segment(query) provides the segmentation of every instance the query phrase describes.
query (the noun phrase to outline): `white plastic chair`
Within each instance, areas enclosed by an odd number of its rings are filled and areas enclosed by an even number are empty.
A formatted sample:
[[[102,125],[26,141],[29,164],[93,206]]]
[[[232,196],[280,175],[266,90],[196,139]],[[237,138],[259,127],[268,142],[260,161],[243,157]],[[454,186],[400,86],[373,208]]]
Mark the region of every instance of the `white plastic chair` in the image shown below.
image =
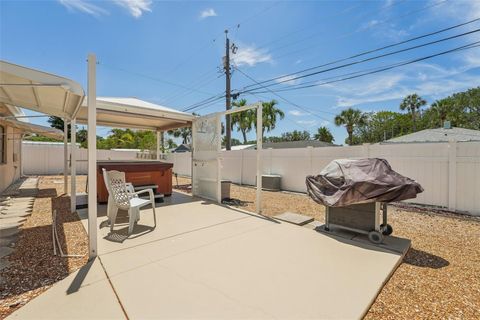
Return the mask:
[[[132,185],[127,184],[125,180],[125,173],[113,170],[113,171],[106,171],[107,188],[109,192],[109,196],[111,195],[113,204],[110,207],[110,230],[113,230],[117,214],[119,209],[127,210],[129,217],[129,225],[128,234],[132,233],[134,225],[140,218],[140,208],[150,204],[152,205],[154,221],[154,229],[156,225],[155,200],[152,188],[135,192]],[[149,193],[149,200],[144,199],[137,197],[143,193]]]
[[[105,185],[107,189],[108,194],[107,211],[107,215],[109,226],[112,223],[111,216],[112,211],[115,205],[115,203],[112,196],[108,182],[107,174],[107,170],[104,168],[102,168],[103,177]],[[128,182],[126,182],[127,191],[132,192],[130,193],[135,193],[135,191],[132,183]],[[136,196],[138,195],[133,195]]]

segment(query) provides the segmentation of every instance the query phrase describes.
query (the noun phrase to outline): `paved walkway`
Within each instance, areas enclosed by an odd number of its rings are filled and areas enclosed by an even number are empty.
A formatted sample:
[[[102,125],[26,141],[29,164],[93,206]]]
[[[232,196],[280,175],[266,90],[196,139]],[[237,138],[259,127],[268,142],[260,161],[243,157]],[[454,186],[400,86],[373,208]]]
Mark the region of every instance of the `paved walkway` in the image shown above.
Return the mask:
[[[332,237],[307,228],[272,220],[238,210],[228,208],[176,193],[167,203],[157,207],[157,228],[153,231],[149,228],[153,223],[151,208],[142,212],[142,217],[131,238],[123,238],[127,225],[118,225],[114,236],[110,235],[104,223],[105,217],[99,217],[99,257],[11,315],[11,319],[61,319],[65,318],[100,319],[137,319],[154,318],[158,319],[187,318],[203,319],[274,318],[358,319],[364,315],[382,287],[401,260],[410,243],[406,240],[391,237],[383,247],[373,246],[364,240],[347,234],[343,237]],[[104,206],[100,206],[99,215],[104,214]]]

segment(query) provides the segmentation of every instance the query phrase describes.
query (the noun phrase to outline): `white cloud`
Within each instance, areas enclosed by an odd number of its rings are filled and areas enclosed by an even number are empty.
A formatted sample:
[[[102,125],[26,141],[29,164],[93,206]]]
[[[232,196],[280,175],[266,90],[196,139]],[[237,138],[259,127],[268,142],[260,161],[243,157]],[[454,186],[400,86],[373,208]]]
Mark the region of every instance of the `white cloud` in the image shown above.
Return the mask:
[[[440,5],[434,6],[430,9],[431,13],[439,18],[445,18],[445,17],[460,21],[478,18],[480,15],[480,1],[476,0],[466,0],[464,1],[450,1],[442,2]],[[434,0],[430,0],[432,5],[438,2]]]
[[[455,68],[445,68],[438,65],[427,63],[418,63],[398,70],[394,73],[389,73],[374,77],[367,77],[333,84],[326,89],[337,93],[335,108],[341,108],[402,99],[406,95],[416,92],[422,96],[432,99],[436,99],[444,97],[456,92],[465,90],[471,87],[473,83],[478,83],[480,77],[469,74],[469,72],[472,68],[466,65]]]
[[[102,8],[83,0],[58,0],[60,4],[61,4],[66,7],[69,11],[78,11],[89,14],[94,16],[98,16],[106,14],[108,14],[108,12]]]
[[[253,46],[250,46],[239,44],[237,53],[231,59],[239,66],[246,65],[250,66],[254,66],[259,63],[269,62],[269,63],[273,62],[272,57],[266,50],[261,50],[257,49]]]
[[[109,14],[107,10],[92,3],[92,1],[80,0],[59,0],[57,1],[71,11],[78,11],[92,15],[97,16]],[[113,0],[113,3],[126,9],[133,17],[137,18],[141,17],[144,12],[151,12],[152,0]]]
[[[217,14],[213,8],[209,8],[202,11],[201,12],[199,16],[199,19],[202,20],[210,17],[214,17],[218,15]]]
[[[152,2],[151,0],[114,0],[115,3],[120,6],[126,9],[132,16],[136,18],[140,18],[144,12],[152,12],[151,8]]]
[[[288,112],[288,113],[294,116],[303,116],[308,114],[297,110],[291,110],[289,111]]]
[[[292,75],[290,76],[282,76],[282,77],[275,80],[275,82],[284,84],[293,85],[298,84],[300,82],[299,79],[293,79],[297,76]]]

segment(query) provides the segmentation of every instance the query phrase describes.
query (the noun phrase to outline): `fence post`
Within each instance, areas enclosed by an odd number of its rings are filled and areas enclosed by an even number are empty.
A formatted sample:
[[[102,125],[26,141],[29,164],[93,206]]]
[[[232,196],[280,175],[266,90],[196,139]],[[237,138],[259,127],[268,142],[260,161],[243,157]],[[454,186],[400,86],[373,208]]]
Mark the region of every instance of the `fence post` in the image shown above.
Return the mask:
[[[312,146],[307,146],[309,161],[309,171],[308,171],[311,176],[313,173],[313,153],[314,147]]]
[[[457,172],[456,168],[457,166],[457,141],[449,141],[448,146],[448,209],[454,211],[456,210],[456,200],[457,196],[456,192],[457,188],[457,176],[456,178]]]
[[[364,143],[363,146],[364,151],[364,155],[366,158],[370,158],[370,143]]]

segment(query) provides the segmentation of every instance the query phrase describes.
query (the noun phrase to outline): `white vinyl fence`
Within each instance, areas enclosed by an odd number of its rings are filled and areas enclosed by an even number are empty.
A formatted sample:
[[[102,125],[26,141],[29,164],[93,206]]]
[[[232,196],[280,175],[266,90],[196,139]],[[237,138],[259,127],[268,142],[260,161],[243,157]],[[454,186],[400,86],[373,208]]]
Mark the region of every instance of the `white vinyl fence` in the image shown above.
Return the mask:
[[[27,141],[22,141],[22,164],[23,174],[28,175],[50,175],[63,174],[63,143],[51,143]],[[134,150],[117,150],[97,150],[97,160],[135,160],[138,152]],[[87,174],[87,166],[88,154],[86,149],[77,148],[77,174]],[[68,146],[68,151],[70,156],[70,143]]]
[[[316,175],[332,160],[342,158],[352,158],[377,157],[386,159],[391,165],[394,170],[419,182],[426,190],[411,202],[449,208],[455,210],[480,215],[480,142],[450,142],[450,143],[386,144],[379,144],[345,147],[332,147],[288,149],[271,149],[263,150],[263,173],[268,174],[278,174],[282,176],[282,189],[299,192],[306,192],[305,179],[306,175]],[[234,151],[222,152],[222,179],[230,180],[235,183],[254,185],[256,168],[255,156],[256,150],[240,150]],[[191,153],[182,153],[166,154],[166,161],[174,163],[174,171],[180,175],[191,175]]]
[[[305,179],[306,175],[316,175],[332,160],[342,158],[352,158],[377,157],[386,159],[397,172],[417,180],[426,190],[411,202],[449,208],[455,210],[480,215],[480,142],[449,142],[451,143],[380,144],[344,147],[332,147],[288,149],[263,149],[263,173],[268,174],[278,174],[282,176],[282,190],[306,192]],[[24,142],[22,146],[22,159],[23,173],[28,175],[61,174],[63,170],[63,144],[48,144]],[[222,179],[230,180],[235,183],[251,185],[255,184],[256,165],[255,150],[222,151]],[[174,164],[174,172],[186,176],[191,176],[191,152],[181,153],[165,154],[164,159]],[[98,160],[136,160],[137,151],[97,150]],[[87,153],[85,149],[79,149],[77,168],[78,174],[87,174]]]

